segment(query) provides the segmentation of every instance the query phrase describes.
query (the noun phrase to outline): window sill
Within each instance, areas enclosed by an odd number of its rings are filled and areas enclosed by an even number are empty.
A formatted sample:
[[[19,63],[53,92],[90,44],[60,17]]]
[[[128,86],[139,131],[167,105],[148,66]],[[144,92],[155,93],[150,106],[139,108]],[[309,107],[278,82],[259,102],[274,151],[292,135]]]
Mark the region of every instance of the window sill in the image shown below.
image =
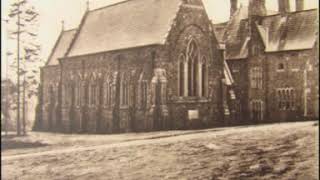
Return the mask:
[[[289,112],[296,111],[296,109],[279,109],[279,111],[284,112]]]
[[[209,98],[205,97],[173,97],[170,101],[173,103],[206,103],[210,102]]]
[[[98,109],[98,106],[92,105],[88,107],[91,109]]]
[[[121,108],[119,109],[124,110],[129,109],[129,106],[128,105],[124,105],[119,107]]]
[[[110,106],[103,106],[104,109],[111,109],[112,108],[111,104]]]

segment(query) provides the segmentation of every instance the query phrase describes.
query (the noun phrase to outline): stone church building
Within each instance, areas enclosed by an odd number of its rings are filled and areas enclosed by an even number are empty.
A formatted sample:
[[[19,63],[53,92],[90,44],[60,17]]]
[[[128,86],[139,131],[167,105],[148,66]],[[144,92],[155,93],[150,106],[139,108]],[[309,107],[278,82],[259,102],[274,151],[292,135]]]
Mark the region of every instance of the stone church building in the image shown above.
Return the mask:
[[[318,23],[317,10],[300,10],[289,13],[286,2],[281,10],[270,15],[264,5],[264,0],[251,0],[248,7],[238,6],[237,0],[231,0],[231,16],[228,22],[214,25],[209,18],[201,0],[128,0],[93,10],[87,10],[77,29],[62,31],[45,66],[41,70],[41,81],[36,123],[37,130],[76,133],[111,133],[182,129],[205,128],[237,124],[292,120],[318,117],[318,112],[315,107],[318,106],[318,52]]]

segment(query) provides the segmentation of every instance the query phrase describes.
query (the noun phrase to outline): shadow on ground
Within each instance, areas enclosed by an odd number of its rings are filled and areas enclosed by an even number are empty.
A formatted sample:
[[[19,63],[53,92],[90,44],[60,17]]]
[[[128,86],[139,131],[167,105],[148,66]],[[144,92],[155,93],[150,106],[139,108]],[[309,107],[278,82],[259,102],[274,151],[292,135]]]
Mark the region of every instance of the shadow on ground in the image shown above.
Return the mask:
[[[2,135],[1,138],[1,151],[3,151],[13,149],[19,149],[32,148],[43,147],[48,146],[48,144],[39,142],[26,142],[22,140],[17,139],[15,139],[19,137],[15,135],[8,135],[6,136]]]

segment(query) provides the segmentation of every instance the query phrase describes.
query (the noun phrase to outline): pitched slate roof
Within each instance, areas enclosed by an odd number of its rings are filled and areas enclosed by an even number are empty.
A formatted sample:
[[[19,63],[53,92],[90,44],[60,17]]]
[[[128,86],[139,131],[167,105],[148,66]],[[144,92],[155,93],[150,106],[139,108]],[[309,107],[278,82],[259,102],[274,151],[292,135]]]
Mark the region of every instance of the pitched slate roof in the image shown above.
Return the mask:
[[[261,25],[256,24],[257,28],[262,40],[266,47],[265,52],[275,52],[293,50],[311,49],[316,41],[318,34],[318,22],[317,9],[309,10],[294,12],[282,15],[274,11],[267,11],[267,16],[263,17]],[[241,6],[235,13],[226,26],[224,36],[219,40],[224,42],[226,47],[225,54],[225,59],[229,60],[244,59],[248,57],[248,43],[250,39],[247,29],[248,23],[248,7]]]
[[[225,23],[214,24],[214,26],[213,26],[216,37],[219,43],[224,43],[224,37],[223,39],[226,29],[226,25],[227,27],[228,22],[223,22]]]
[[[239,59],[246,58],[248,54],[247,41],[248,41],[247,36],[248,36],[247,27],[248,9],[248,7],[244,6],[240,6],[240,7],[234,14],[231,18],[226,27],[225,33],[223,37],[226,44],[225,58],[228,59]]]
[[[225,27],[225,32],[222,38],[224,43],[226,44],[225,59],[243,59],[248,57],[248,47],[247,47],[249,40],[247,28],[248,24],[248,6],[243,6],[241,5],[230,19]],[[267,15],[273,15],[277,13],[276,11],[267,10]]]
[[[58,59],[64,57],[64,56],[68,49],[76,32],[76,29],[71,29],[73,30],[63,31],[62,31],[55,44],[54,48],[53,48],[46,64],[46,66],[56,65],[60,64],[59,63]]]
[[[318,14],[316,9],[312,9],[314,10],[309,10],[294,12],[288,14],[283,16],[279,15],[264,17],[261,25],[257,25],[260,34],[266,47],[265,52],[273,52],[293,50],[309,49],[313,48],[317,38],[318,30],[318,20],[317,16]]]
[[[182,2],[181,0],[129,0],[122,2],[98,9],[87,12],[79,29],[79,31],[72,45],[68,54],[68,57],[77,56],[96,53],[122,49],[157,44],[164,44],[168,31],[170,30],[171,24],[177,13]]]

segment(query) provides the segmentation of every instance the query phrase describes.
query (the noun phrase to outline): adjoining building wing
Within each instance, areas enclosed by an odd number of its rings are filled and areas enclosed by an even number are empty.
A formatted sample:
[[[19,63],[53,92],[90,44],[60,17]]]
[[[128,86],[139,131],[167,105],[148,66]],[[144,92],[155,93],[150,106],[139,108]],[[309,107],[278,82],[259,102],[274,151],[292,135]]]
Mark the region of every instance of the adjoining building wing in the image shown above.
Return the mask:
[[[312,49],[317,39],[318,30],[317,15],[317,10],[313,9],[313,10],[300,11],[289,13],[285,16],[277,15],[264,17],[261,25],[257,25],[260,34],[265,44],[266,49],[264,50],[267,52],[275,52],[282,51],[295,50]]]
[[[53,48],[51,53],[46,64],[46,66],[58,65],[59,63],[58,59],[64,57],[75,35],[76,31],[76,29],[71,29],[73,30],[63,31],[62,31],[55,44],[54,48]]]
[[[221,32],[225,33],[216,37],[220,37],[220,41],[224,43],[226,47],[225,48],[225,59],[229,60],[238,59],[244,59],[248,57],[248,43],[250,39],[249,37],[248,30],[248,8],[247,6],[243,6],[241,5],[235,12],[233,15],[224,27],[225,27],[223,31],[222,30],[218,31]],[[272,11],[268,10],[266,15],[273,15],[277,13],[276,11]],[[217,24],[213,26],[217,28],[214,29],[218,30],[221,29],[222,24]]]
[[[165,44],[166,35],[170,29],[171,24],[177,13],[182,2],[181,0],[129,0],[98,9],[87,12],[85,16],[82,24],[79,29],[79,32],[68,53],[68,57],[77,56],[124,49],[135,47],[158,44]]]

